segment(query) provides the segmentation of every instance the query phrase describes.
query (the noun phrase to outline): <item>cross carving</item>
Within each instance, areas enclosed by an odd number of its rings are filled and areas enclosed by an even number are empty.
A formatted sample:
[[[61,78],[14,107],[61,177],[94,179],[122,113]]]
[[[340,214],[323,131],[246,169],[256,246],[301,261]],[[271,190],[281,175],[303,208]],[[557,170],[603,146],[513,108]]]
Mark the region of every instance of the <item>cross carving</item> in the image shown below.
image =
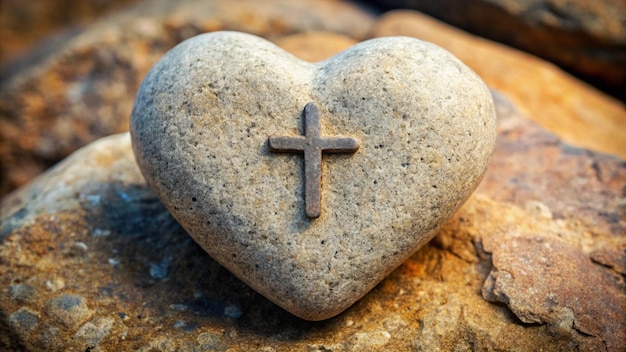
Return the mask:
[[[356,138],[338,136],[332,137],[324,137],[320,136],[321,127],[319,114],[319,110],[314,102],[310,102],[304,107],[305,131],[305,136],[270,136],[268,142],[270,151],[275,152],[304,152],[305,174],[305,193],[306,215],[310,218],[316,218],[320,216],[321,210],[321,179],[322,157],[322,152],[339,153],[353,153],[357,151],[359,147],[359,142]]]

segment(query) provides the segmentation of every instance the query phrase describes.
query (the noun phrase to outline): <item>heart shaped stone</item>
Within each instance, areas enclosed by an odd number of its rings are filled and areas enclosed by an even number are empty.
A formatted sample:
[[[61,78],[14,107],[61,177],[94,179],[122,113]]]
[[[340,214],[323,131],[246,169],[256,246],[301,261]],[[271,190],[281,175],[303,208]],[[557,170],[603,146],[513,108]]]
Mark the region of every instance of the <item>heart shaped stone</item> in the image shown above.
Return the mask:
[[[352,305],[430,239],[476,188],[486,168],[495,140],[495,111],[491,95],[480,79],[454,56],[434,45],[407,37],[392,37],[365,41],[328,60],[314,64],[301,61],[267,41],[251,35],[232,32],[217,32],[194,37],[173,48],[151,69],[139,90],[132,113],[131,130],[134,152],[144,176],[173,216],[214,259],[264,296],[303,319],[320,320],[334,316]]]

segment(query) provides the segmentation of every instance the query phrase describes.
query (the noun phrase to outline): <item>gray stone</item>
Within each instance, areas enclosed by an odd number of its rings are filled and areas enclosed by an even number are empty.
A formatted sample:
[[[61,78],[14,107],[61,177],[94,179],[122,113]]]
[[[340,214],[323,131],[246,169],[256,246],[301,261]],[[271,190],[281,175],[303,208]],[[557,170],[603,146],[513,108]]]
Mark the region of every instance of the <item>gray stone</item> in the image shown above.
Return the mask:
[[[241,317],[243,313],[241,310],[241,308],[236,305],[229,305],[224,308],[224,314],[225,316],[230,318],[237,319]]]
[[[484,172],[495,141],[495,111],[490,93],[479,78],[451,54],[431,44],[402,36],[365,41],[326,61],[314,65],[299,60],[270,43],[255,36],[232,32],[218,32],[194,37],[171,50],[148,74],[138,93],[131,120],[133,146],[141,172],[174,217],[211,256],[260,293],[297,316],[311,320],[326,319],[345,310],[429,240],[475,189]],[[305,215],[302,155],[269,153],[267,142],[269,135],[303,135],[303,107],[312,100],[319,106],[322,136],[350,136],[360,140],[360,149],[354,154],[324,155],[322,163],[322,194],[321,217],[312,220]]]
[[[74,336],[74,341],[81,346],[82,351],[83,350],[96,348],[102,339],[108,335],[114,323],[113,319],[107,318],[96,318],[84,324],[80,327]]]
[[[21,307],[20,309],[11,314],[8,320],[10,325],[15,331],[19,336],[23,336],[29,332],[38,324],[39,320],[39,314],[25,307]]]
[[[216,351],[222,351],[226,350],[222,340],[223,340],[221,333],[213,332],[205,332],[198,335],[196,339],[197,343],[197,347],[201,350]]]
[[[596,269],[590,258],[577,248],[561,240],[536,234],[521,233],[517,230],[495,236],[484,235],[483,240],[484,249],[492,254],[493,267],[482,288],[482,295],[487,301],[502,302],[508,306],[523,323],[545,323],[550,325],[557,334],[566,336],[573,330],[580,334],[590,337],[580,344],[582,350],[602,350],[617,351],[622,347],[626,337],[624,330],[614,328],[618,324],[622,326],[626,323],[624,316],[626,302],[620,298],[620,289],[615,289],[609,279]],[[607,309],[607,307],[619,307],[619,309]],[[606,321],[617,322],[612,325]]]
[[[35,289],[31,286],[27,284],[22,283],[20,284],[12,285],[9,289],[9,293],[12,300],[15,300],[21,303],[26,303],[31,302],[34,300],[37,293]]]
[[[76,295],[64,294],[62,295],[51,299],[46,302],[46,310],[47,314],[54,318],[65,327],[69,329],[73,329],[77,327],[92,316],[93,312],[87,307],[85,298]]]
[[[168,274],[168,266],[170,259],[166,257],[167,258],[164,258],[158,263],[151,262],[150,265],[149,273],[152,278],[160,280],[167,278]]]

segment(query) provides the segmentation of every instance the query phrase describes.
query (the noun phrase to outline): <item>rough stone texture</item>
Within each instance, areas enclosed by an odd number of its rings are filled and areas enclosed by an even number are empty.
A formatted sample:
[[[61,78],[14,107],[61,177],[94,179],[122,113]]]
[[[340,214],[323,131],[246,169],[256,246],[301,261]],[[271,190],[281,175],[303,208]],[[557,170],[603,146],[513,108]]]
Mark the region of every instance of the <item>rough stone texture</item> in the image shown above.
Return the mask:
[[[77,327],[92,316],[93,312],[89,310],[83,297],[74,295],[69,295],[65,294],[51,299],[46,302],[46,313],[54,319],[62,324],[69,329],[73,329]]]
[[[256,1],[252,0],[221,1],[215,0],[187,0],[174,2],[167,0],[147,0],[128,10],[95,23],[88,30],[66,38],[47,48],[47,53],[33,52],[33,57],[25,58],[27,65],[1,78],[0,89],[0,196],[31,179],[76,149],[99,137],[127,130],[133,99],[140,83],[146,73],[165,52],[179,42],[199,33],[224,29],[248,32],[270,38],[295,33],[314,31],[327,31],[362,39],[366,36],[374,20],[373,16],[355,5],[341,1],[289,0]]]
[[[373,29],[373,36],[385,36],[402,35],[414,37],[434,43],[451,52],[471,68],[491,87],[506,94],[523,112],[549,130],[556,131],[569,143],[598,151],[607,152],[626,158],[626,114],[626,110],[623,104],[601,93],[550,64],[535,57],[481,38],[474,36],[414,11],[392,11],[382,16]]]
[[[486,168],[495,140],[495,112],[489,91],[475,74],[447,52],[428,43],[405,37],[377,39],[363,42],[318,65],[303,62],[261,38],[236,32],[218,32],[194,37],[174,48],[149,72],[138,93],[131,120],[131,134],[138,163],[147,180],[173,216],[212,257],[265,296],[296,315],[311,320],[326,319],[346,309],[431,238],[477,186]],[[353,155],[326,155],[322,162],[322,210],[319,219],[306,219],[302,155],[269,153],[267,145],[268,135],[303,135],[302,109],[310,100],[319,104],[323,136],[344,135],[360,139],[360,149]]]
[[[26,335],[38,324],[39,318],[39,314],[30,310],[26,307],[22,307],[16,311],[9,316],[8,321],[10,327],[19,335]],[[7,336],[11,336],[8,333]]]
[[[588,76],[599,79],[622,88],[626,88],[626,0],[600,0],[596,1],[574,0],[451,0],[443,1],[403,0],[381,1],[374,1],[384,6],[396,6],[412,8],[429,14],[454,25],[494,40],[512,45]]]
[[[254,292],[211,259],[174,221],[144,182],[135,163],[128,134],[109,137],[80,150],[52,170],[2,201],[0,210],[0,350],[85,350],[87,340],[101,350],[173,351],[177,350],[346,351],[386,349],[391,351],[482,350],[509,351],[623,351],[625,286],[626,214],[625,200],[626,166],[623,160],[567,145],[521,116],[508,101],[496,94],[499,130],[493,161],[480,187],[438,235],[354,306],[335,318],[322,322],[307,322],[296,318]],[[74,332],[45,313],[45,302],[63,294],[84,296],[95,315]],[[489,277],[504,278],[508,269],[520,273],[528,267],[516,258],[530,258],[528,269],[539,273],[492,286],[502,291],[489,290]],[[37,293],[27,302],[12,298],[11,286],[28,285]],[[492,304],[482,297],[490,299],[500,292],[514,297],[507,303]],[[167,268],[165,277],[154,278],[150,273],[153,263]],[[535,293],[526,297],[511,290],[527,291],[537,286]],[[570,318],[572,313],[574,325],[557,324]],[[513,249],[511,240],[527,244]],[[575,296],[580,306],[568,305]],[[590,287],[585,279],[602,286]],[[521,322],[531,316],[536,323]],[[561,249],[548,251],[544,244]],[[555,304],[547,312],[546,304]],[[76,340],[74,336],[92,336]]]
[[[619,291],[612,284],[611,279],[597,270],[588,256],[577,248],[560,239],[542,234],[528,234],[514,231],[496,239],[489,236],[483,236],[484,250],[493,254],[492,259],[494,267],[483,286],[483,296],[486,300],[507,304],[519,319],[525,323],[546,323],[558,334],[570,335],[572,329],[584,336],[596,337],[583,343],[587,349],[598,350],[617,350],[624,345],[626,335],[623,330],[626,307]],[[607,320],[622,321],[620,325],[606,324]],[[596,320],[596,317],[605,315],[604,320]],[[547,278],[543,280],[537,280],[537,276]],[[607,311],[606,307],[615,307]],[[596,338],[603,335],[605,339]]]
[[[102,339],[107,336],[112,327],[114,320],[111,318],[97,318],[92,321],[86,323],[80,327],[80,328],[73,337],[80,350],[89,350],[97,347]]]

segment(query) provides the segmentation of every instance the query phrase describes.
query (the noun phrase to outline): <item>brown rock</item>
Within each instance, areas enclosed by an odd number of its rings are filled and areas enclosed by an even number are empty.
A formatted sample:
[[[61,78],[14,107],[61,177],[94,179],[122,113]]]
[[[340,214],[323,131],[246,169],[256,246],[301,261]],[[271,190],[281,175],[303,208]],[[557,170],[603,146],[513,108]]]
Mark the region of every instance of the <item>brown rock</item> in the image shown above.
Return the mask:
[[[75,295],[64,294],[50,299],[46,303],[45,309],[47,314],[54,320],[58,322],[68,329],[75,329],[88,319],[90,318],[93,313],[87,306],[85,298]]]
[[[590,254],[590,259],[597,263],[608,267],[612,269],[619,274],[626,275],[626,251],[622,251],[617,248],[609,247],[605,247],[594,250]]]
[[[601,0],[595,1],[573,0],[476,0],[472,1],[460,0],[434,1],[404,0],[380,1],[374,1],[385,6],[403,7],[415,9],[441,19],[456,26],[490,39],[508,44],[539,56],[592,78],[600,79],[610,84],[625,88],[626,80],[626,2],[622,0]]]
[[[583,336],[591,336],[595,339],[580,338],[584,350],[619,350],[626,339],[624,314],[626,307],[618,289],[613,285],[581,250],[555,237],[542,235],[512,232],[496,237],[487,235],[483,236],[483,244],[485,251],[492,253],[493,267],[482,289],[483,296],[486,300],[505,303],[523,323],[547,323],[556,334],[576,335],[572,330]]]
[[[305,0],[299,1],[275,0],[263,2],[244,0],[225,2],[214,0],[189,0],[173,2],[165,0],[143,2],[128,10],[94,24],[90,29],[49,49],[48,55],[8,77],[3,78],[0,90],[0,196],[25,182],[81,146],[99,137],[127,130],[132,103],[139,84],[150,67],[170,48],[182,40],[202,32],[226,29],[253,33],[265,37],[279,37],[287,34],[311,31],[329,31],[361,39],[367,35],[373,22],[373,16],[353,4],[339,1],[321,1]]]
[[[545,127],[557,133],[568,143],[599,151],[610,153],[626,158],[626,114],[626,110],[623,104],[601,93],[584,83],[574,78],[551,64],[532,56],[461,31],[414,11],[393,11],[381,17],[374,29],[374,36],[406,35],[429,41],[441,46],[454,54],[477,73],[491,87],[506,94],[524,113]]]
[[[77,27],[83,26],[94,19],[130,3],[136,2],[136,0],[124,0],[104,1],[96,0],[75,2],[71,0],[53,0],[38,2],[14,0],[6,0],[0,3],[0,52],[0,66],[13,59],[37,42],[56,32],[65,32],[69,34],[77,29]]]
[[[19,348],[20,343],[31,349],[63,350],[93,348],[104,350],[191,350],[195,349],[284,351],[291,350],[458,350],[577,351],[622,350],[626,323],[623,316],[626,288],[617,266],[596,263],[618,263],[620,257],[601,253],[609,247],[621,253],[626,249],[626,214],[621,206],[626,175],[624,160],[571,147],[522,117],[502,96],[495,96],[499,114],[499,136],[491,168],[479,190],[428,245],[420,250],[360,301],[341,315],[322,323],[300,321],[255,293],[208,257],[173,220],[144,183],[132,155],[128,135],[112,136],[82,149],[26,187],[10,195],[0,205],[0,294],[10,298],[9,286],[23,283],[31,287],[28,300],[0,299],[0,328],[9,332],[0,336],[0,349]],[[83,296],[94,315],[74,332],[46,313],[46,301],[62,295]],[[480,291],[485,286],[485,297],[507,302],[497,305],[484,300]],[[509,269],[518,273],[516,280],[503,282]],[[584,280],[598,286],[580,290]],[[523,325],[524,318],[538,322]]]
[[[342,35],[330,32],[306,32],[287,36],[276,39],[275,42],[277,45],[301,59],[310,62],[315,62],[324,60],[344,50],[357,43],[355,39]]]

